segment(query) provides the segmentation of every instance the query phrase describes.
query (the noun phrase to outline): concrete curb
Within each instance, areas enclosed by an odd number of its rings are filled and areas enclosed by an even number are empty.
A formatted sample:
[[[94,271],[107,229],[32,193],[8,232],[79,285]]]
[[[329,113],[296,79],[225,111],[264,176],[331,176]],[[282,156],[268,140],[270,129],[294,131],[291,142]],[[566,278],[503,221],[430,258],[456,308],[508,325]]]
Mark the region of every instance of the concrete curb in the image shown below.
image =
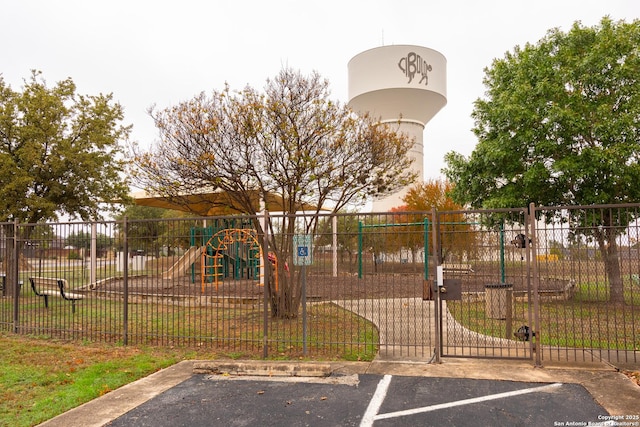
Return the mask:
[[[101,427],[116,418],[187,379],[193,375],[193,361],[183,361],[172,366],[161,370],[139,380],[121,387],[99,398],[95,399],[44,422],[39,426],[54,427]]]
[[[211,374],[234,375],[281,377],[324,377],[329,376],[332,372],[332,366],[328,363],[321,363],[262,361],[245,361],[237,362],[215,361],[200,361],[194,362],[193,371],[194,374]]]

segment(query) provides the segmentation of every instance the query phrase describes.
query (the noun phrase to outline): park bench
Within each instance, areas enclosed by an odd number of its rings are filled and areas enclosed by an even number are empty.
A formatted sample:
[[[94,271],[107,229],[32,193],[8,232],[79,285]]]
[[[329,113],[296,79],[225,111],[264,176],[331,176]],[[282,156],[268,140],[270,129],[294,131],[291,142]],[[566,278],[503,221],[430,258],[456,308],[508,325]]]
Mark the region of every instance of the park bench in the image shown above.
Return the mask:
[[[0,292],[3,297],[8,295],[7,294],[7,278],[5,273],[0,273]],[[23,281],[19,280],[18,283],[19,287],[21,288],[23,284]]]
[[[75,302],[84,298],[84,294],[66,292],[65,288],[68,282],[64,279],[39,277],[30,277],[29,280],[34,293],[38,296],[44,298],[45,308],[48,308],[48,302],[49,296],[58,296],[67,301],[70,301],[72,305],[72,313],[75,313]]]
[[[469,274],[474,272],[474,271],[471,265],[467,264],[450,264],[444,263],[446,264],[442,264],[443,268],[443,272],[447,273],[458,274]]]

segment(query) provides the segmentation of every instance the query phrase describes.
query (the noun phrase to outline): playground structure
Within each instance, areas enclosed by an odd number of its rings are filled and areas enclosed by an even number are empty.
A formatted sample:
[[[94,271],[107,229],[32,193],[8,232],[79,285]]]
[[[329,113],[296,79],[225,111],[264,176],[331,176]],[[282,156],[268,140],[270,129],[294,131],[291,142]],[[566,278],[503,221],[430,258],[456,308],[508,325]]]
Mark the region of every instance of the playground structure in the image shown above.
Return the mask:
[[[247,279],[256,281],[258,285],[264,286],[265,268],[263,264],[263,251],[255,230],[246,220],[224,219],[226,220],[215,220],[213,225],[202,227],[192,227],[190,231],[190,248],[181,256],[179,260],[163,273],[163,279],[169,279],[190,273],[192,283],[196,283],[196,278],[199,272],[202,293],[208,284],[213,284],[217,290],[220,284],[226,279],[238,280]],[[268,253],[269,263],[275,267],[275,289],[278,290],[277,260],[274,254]]]
[[[207,242],[200,248],[201,258],[201,285],[203,293],[206,283],[213,283],[217,290],[219,285],[224,278],[230,277],[233,271],[233,278],[237,280],[242,278],[253,279],[257,278],[260,285],[264,285],[264,269],[262,263],[263,252],[259,243],[256,238],[254,230],[238,228],[225,228],[216,232],[209,237],[210,228],[203,230],[202,237]],[[195,268],[192,268],[192,281],[195,281]]]
[[[246,219],[227,218],[213,220],[211,225],[200,227],[192,227],[190,231],[190,242],[191,248],[197,248],[200,257],[194,257],[193,262],[189,263],[192,284],[196,282],[197,269],[196,261],[200,261],[200,280],[203,293],[206,284],[212,284],[217,288],[225,278],[231,278],[236,280],[245,279],[252,279],[264,286],[264,269],[262,263],[262,248],[257,239],[256,233],[251,223]]]
[[[194,246],[192,246],[179,258],[180,259],[161,275],[163,280],[168,280],[184,274],[187,270],[190,267],[196,262],[201,255],[201,248]]]

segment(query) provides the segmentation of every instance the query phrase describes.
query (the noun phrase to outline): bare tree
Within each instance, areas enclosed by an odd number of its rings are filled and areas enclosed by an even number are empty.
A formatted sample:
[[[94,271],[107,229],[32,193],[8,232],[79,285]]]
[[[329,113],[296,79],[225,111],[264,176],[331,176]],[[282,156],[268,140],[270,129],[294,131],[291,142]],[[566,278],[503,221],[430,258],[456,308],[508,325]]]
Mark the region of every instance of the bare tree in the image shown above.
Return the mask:
[[[292,260],[292,237],[295,232],[314,233],[319,214],[323,208],[336,212],[348,204],[364,203],[370,197],[391,193],[413,181],[416,176],[409,170],[410,162],[406,155],[414,141],[399,132],[394,124],[383,124],[368,115],[358,116],[347,107],[330,100],[329,84],[316,73],[306,76],[285,68],[273,79],[267,80],[263,93],[248,87],[236,93],[227,88],[208,97],[204,94],[164,110],[150,110],[162,139],[146,152],[137,151],[135,177],[147,191],[171,198],[174,203],[193,203],[193,193],[218,192],[220,196],[210,200],[222,213],[237,212],[253,215],[260,212],[261,202],[269,201],[268,205],[285,214],[275,227],[270,221],[268,251],[273,252],[279,260]],[[281,271],[278,289],[269,288],[273,316],[285,318],[296,318],[300,300],[300,276],[298,272],[288,275]],[[308,213],[302,226],[291,215],[303,210]],[[262,226],[255,220],[255,228],[260,236],[265,235]],[[285,262],[278,262],[278,268],[283,270]]]

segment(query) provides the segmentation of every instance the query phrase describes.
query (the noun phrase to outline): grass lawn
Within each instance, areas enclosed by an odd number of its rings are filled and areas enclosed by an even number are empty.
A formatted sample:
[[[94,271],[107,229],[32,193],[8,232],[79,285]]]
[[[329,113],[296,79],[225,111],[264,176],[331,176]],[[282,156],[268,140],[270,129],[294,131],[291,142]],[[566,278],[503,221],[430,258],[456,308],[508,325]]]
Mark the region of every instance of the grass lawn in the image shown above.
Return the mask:
[[[0,356],[2,363],[0,374],[0,426],[30,426],[35,425],[129,383],[183,360],[196,359],[260,359],[263,355],[262,346],[253,342],[262,343],[262,316],[251,311],[238,309],[217,311],[214,318],[206,319],[235,332],[232,339],[181,347],[162,337],[162,331],[144,339],[145,343],[128,345],[92,343],[88,340],[62,341],[53,336],[58,327],[69,326],[69,317],[65,310],[58,311],[51,309],[48,315],[50,329],[37,334],[38,328],[30,328],[31,336],[0,333]],[[308,354],[304,355],[302,349],[302,320],[271,320],[268,346],[270,359],[371,360],[376,356],[378,339],[377,329],[370,323],[331,304],[318,304],[309,309],[310,321],[307,340]],[[155,329],[154,323],[167,318],[168,312],[156,313],[159,317],[147,315],[137,316],[134,310],[129,321],[144,330]],[[203,312],[194,309],[185,311],[189,314],[177,322],[192,333],[202,320]],[[90,307],[79,307],[73,322],[83,321],[82,313]],[[338,342],[326,343],[328,337],[340,338]],[[39,312],[44,310],[36,305],[30,309]],[[92,306],[93,314],[104,313]],[[207,333],[218,333],[215,329]],[[35,317],[26,317],[35,321]]]
[[[0,333],[0,356],[2,363],[0,374],[0,426],[23,427],[36,425],[118,388],[183,360],[207,359],[252,358],[257,359],[261,357],[261,352],[249,353],[225,353],[208,348],[148,347],[122,346],[110,344],[80,343],[29,337]]]
[[[201,357],[219,357],[212,351],[198,353],[192,349],[168,348],[142,348],[97,344],[73,343],[24,337],[16,335],[0,334],[0,356],[2,363],[0,374],[0,426],[30,426],[35,425],[131,382],[185,359]]]

